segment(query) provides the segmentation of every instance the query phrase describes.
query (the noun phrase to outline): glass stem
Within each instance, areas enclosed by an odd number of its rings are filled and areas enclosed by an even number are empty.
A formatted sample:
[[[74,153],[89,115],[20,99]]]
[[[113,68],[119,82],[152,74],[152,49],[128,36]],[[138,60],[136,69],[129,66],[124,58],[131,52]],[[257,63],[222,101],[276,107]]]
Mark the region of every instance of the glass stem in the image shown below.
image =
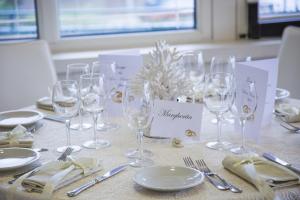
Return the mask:
[[[241,119],[240,121],[241,125],[242,141],[241,149],[245,149],[245,126],[246,120],[245,119]]]
[[[71,146],[70,137],[70,119],[66,119],[65,124],[66,124],[66,128],[67,140],[67,146]]]
[[[138,152],[138,158],[141,159],[143,158],[143,130],[141,129],[140,128],[137,132],[138,150],[137,148]]]
[[[217,120],[218,132],[217,138],[217,142],[220,143],[221,141],[221,137],[222,123],[222,115],[220,114],[216,116]]]
[[[81,103],[80,102],[79,115],[79,128],[81,131],[83,122],[82,116],[82,113],[83,111]]]
[[[94,127],[94,139],[93,139],[95,144],[97,144],[98,140],[96,132],[97,130],[96,131],[97,127],[98,113],[93,113],[93,118],[94,124],[93,129]]]

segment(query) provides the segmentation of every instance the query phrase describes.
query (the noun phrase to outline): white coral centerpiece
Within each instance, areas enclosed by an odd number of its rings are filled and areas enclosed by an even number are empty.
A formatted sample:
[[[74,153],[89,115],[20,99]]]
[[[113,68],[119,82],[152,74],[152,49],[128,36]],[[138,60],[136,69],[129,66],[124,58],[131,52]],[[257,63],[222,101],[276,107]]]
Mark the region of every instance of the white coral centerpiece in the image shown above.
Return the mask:
[[[176,48],[170,48],[166,41],[160,41],[155,44],[155,49],[149,53],[150,58],[150,62],[144,66],[140,70],[135,77],[131,82],[131,88],[137,93],[142,93],[143,89],[143,85],[144,81],[149,81],[152,97],[161,99],[162,100],[173,100],[182,95],[187,95],[189,92],[191,87],[191,82],[186,78],[183,66],[180,65],[180,61],[182,57]]]

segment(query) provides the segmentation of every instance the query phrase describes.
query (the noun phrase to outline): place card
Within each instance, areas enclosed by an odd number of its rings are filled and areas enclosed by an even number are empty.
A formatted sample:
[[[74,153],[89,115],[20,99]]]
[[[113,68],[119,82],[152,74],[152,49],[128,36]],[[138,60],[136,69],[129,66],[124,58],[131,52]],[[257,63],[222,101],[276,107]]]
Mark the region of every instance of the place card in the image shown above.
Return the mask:
[[[101,54],[97,57],[100,63],[108,63],[107,67],[111,67],[110,63],[114,65],[115,74],[112,73],[111,69],[103,70],[107,72],[106,76],[111,82],[111,87],[115,87],[116,92],[111,98],[112,101],[107,101],[106,111],[109,111],[103,114],[106,115],[111,115],[107,117],[114,117],[122,115],[122,96],[123,84],[133,78],[142,66],[143,64],[143,57],[136,51],[130,51],[126,52],[119,52],[115,54]]]
[[[257,107],[254,115],[251,120],[247,120],[245,127],[245,133],[246,137],[253,140],[258,141],[263,123],[264,118],[264,114],[267,109],[266,103],[267,101],[267,95],[269,75],[268,71],[251,66],[247,65],[247,63],[238,63],[235,70],[236,82],[237,93],[238,92],[237,96],[241,96],[246,94],[240,94],[244,92],[242,87],[246,85],[250,81],[255,83],[257,96]],[[240,125],[238,120],[236,120],[236,128],[237,132],[240,132]]]
[[[181,139],[184,142],[198,142],[200,138],[201,124],[202,118],[203,104],[184,103],[180,103],[173,101],[155,100],[154,105],[154,113],[153,111],[154,116],[150,132],[150,136],[156,137],[177,138]]]

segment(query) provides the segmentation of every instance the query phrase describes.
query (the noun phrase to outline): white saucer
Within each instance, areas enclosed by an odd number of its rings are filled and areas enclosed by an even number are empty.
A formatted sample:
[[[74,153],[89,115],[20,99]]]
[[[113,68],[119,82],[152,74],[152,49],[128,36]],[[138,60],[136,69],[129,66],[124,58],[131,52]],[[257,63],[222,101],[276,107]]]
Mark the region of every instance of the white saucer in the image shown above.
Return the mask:
[[[290,96],[290,92],[287,90],[279,88],[276,88],[275,100],[281,100]]]
[[[202,183],[204,179],[204,174],[199,171],[191,168],[176,166],[156,166],[152,167],[144,168],[137,172],[133,178],[134,182],[148,189],[159,191],[176,191],[185,189],[193,187]]]
[[[43,118],[43,114],[37,111],[29,110],[16,110],[14,111],[9,111],[0,113],[0,127],[13,127],[19,125],[29,125],[34,123],[38,121]]]
[[[3,148],[1,149],[0,150],[0,171],[9,170],[15,169],[21,167],[28,165],[34,162],[39,159],[40,155],[39,153],[30,149],[22,148]]]

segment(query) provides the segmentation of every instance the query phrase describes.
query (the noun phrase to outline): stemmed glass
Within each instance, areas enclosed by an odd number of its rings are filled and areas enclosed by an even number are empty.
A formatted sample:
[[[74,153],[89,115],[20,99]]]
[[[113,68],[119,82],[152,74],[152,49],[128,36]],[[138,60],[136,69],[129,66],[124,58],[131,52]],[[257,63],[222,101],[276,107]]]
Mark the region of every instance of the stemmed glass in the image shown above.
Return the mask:
[[[71,145],[70,138],[70,122],[71,118],[75,116],[78,112],[80,103],[79,97],[78,86],[76,81],[70,81],[64,80],[66,81],[59,81],[54,85],[52,93],[52,100],[55,112],[64,117],[66,120],[65,119],[67,138],[67,144],[66,146],[58,147],[57,150],[59,152],[63,152],[67,149],[65,148],[71,147],[73,150],[73,152],[77,152],[77,151],[81,150],[81,147],[76,145]]]
[[[201,52],[198,53],[194,52],[184,52],[183,55],[182,60],[186,75],[191,81],[193,85],[191,92],[192,92],[193,101],[194,103],[196,99],[199,95],[203,94],[203,89],[204,83],[205,71],[203,57]]]
[[[236,154],[244,154],[251,153],[251,150],[247,149],[245,145],[245,125],[247,120],[253,120],[254,118],[254,114],[256,110],[257,106],[257,96],[255,82],[249,79],[248,79],[245,84],[240,85],[235,87],[233,92],[234,96],[234,100],[233,104],[231,108],[231,112],[238,118],[240,123],[242,136],[242,143],[240,147],[235,147],[230,150],[232,152]]]
[[[149,166],[153,164],[152,160],[144,156],[143,145],[143,136],[144,132],[149,126],[152,120],[152,114],[153,102],[150,97],[150,92],[149,83],[145,81],[144,85],[144,89],[143,94],[138,94],[132,91],[130,87],[126,86],[123,93],[123,109],[124,115],[128,122],[128,126],[133,130],[136,131],[138,143],[138,147],[137,149],[138,154],[135,158],[134,162],[130,163],[131,166],[136,167],[144,167]]]
[[[92,67],[91,74],[95,73],[103,75],[104,78],[105,76],[105,83],[106,81],[105,87],[105,91],[107,98],[107,103],[111,103],[112,102],[109,102],[114,100],[119,102],[117,103],[121,103],[122,99],[122,94],[121,92],[116,90],[116,87],[112,77],[114,72],[115,64],[114,62],[103,62],[95,61],[97,62],[93,62]],[[104,131],[116,129],[119,127],[118,125],[107,121],[105,113],[106,109],[105,109],[103,114],[99,117],[99,121],[102,123],[98,123],[97,128],[97,130]],[[119,99],[114,99],[117,98]]]
[[[74,80],[78,82],[80,81],[80,76],[89,73],[89,65],[84,63],[73,63],[75,64],[71,64],[67,65],[67,69],[66,78],[68,80]],[[88,129],[92,127],[93,126],[89,123],[87,123],[83,122],[83,116],[82,118],[83,112],[83,110],[81,101],[80,100],[79,118],[79,123],[72,123],[71,125],[71,129],[80,131]]]
[[[88,74],[80,76],[80,89],[81,97],[83,108],[86,111],[92,114],[93,118],[93,122],[94,136],[92,141],[86,141],[83,145],[84,147],[92,149],[97,149],[107,147],[110,145],[110,142],[106,140],[99,140],[97,136],[97,124],[98,116],[103,113],[104,109],[104,105],[106,100],[106,96],[104,88],[104,81],[103,77],[99,74]]]
[[[207,109],[212,113],[216,115],[218,128],[218,134],[217,141],[207,143],[206,146],[213,149],[220,150],[225,150],[229,148],[230,143],[221,141],[221,130],[222,118],[223,114],[228,111],[232,103],[232,97],[231,92],[233,84],[232,85],[233,78],[232,74],[228,73],[223,73],[218,72],[214,73],[210,73],[206,76],[204,94],[204,103]]]

